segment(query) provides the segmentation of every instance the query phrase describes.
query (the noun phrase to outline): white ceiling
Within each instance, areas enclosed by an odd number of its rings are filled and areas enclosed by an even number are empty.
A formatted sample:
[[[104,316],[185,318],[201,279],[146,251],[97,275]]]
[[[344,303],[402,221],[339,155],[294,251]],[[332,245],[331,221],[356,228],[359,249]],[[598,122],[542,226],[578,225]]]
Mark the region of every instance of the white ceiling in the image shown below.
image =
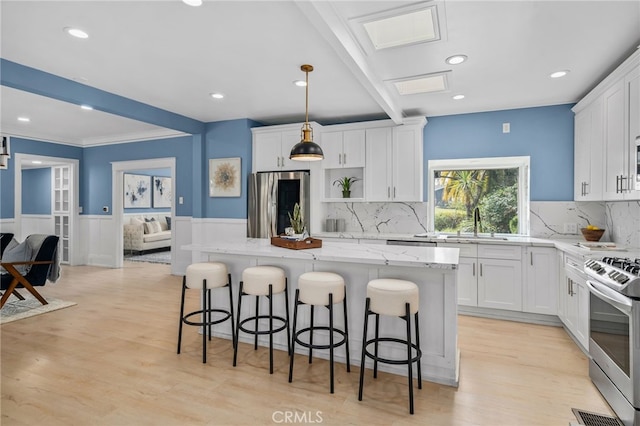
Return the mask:
[[[206,0],[201,7],[190,7],[178,0],[148,1],[0,1],[2,58],[204,122],[248,118],[270,125],[304,121],[304,90],[291,84],[294,79],[305,79],[299,65],[310,62],[316,70],[310,74],[310,120],[325,123],[387,118],[399,121],[405,116],[434,116],[576,102],[640,45],[640,1],[443,1],[417,2],[437,5],[442,40],[373,52],[361,35],[360,21],[368,15],[417,4],[403,1],[234,1]],[[175,132],[98,111],[82,111],[76,106],[2,86],[1,123],[3,133],[80,145],[133,140]],[[446,71],[450,88],[446,92],[400,96],[389,80]],[[76,26],[90,33],[87,40],[74,39],[62,31],[66,26]],[[454,54],[467,54],[468,61],[455,67],[445,63],[445,59]],[[550,72],[568,68],[571,72],[562,79],[549,79]],[[225,93],[225,99],[217,102],[208,95],[213,92]],[[17,123],[17,115],[31,116],[31,123]],[[452,95],[462,93],[466,98],[455,102]]]

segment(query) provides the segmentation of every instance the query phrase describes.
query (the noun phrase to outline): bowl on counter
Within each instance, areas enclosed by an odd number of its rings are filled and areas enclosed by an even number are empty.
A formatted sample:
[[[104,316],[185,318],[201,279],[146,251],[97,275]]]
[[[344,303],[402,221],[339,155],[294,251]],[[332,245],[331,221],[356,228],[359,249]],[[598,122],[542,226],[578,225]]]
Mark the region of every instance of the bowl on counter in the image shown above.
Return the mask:
[[[596,242],[600,240],[603,235],[605,231],[604,229],[588,230],[590,229],[585,228],[581,228],[581,231],[586,241]]]

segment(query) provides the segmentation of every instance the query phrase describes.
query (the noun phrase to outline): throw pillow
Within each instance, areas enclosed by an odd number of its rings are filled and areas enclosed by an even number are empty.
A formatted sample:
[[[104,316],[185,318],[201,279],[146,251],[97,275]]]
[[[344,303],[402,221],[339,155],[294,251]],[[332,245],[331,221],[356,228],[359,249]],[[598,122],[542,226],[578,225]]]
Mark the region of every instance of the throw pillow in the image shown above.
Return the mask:
[[[144,223],[144,221],[138,218],[133,217],[133,218],[130,219],[130,224],[133,225],[143,225]]]
[[[145,222],[144,226],[145,228],[145,233],[148,234],[156,233],[161,232],[161,227],[159,222],[155,221],[148,221],[150,222]]]
[[[10,263],[13,262],[19,262],[30,261],[33,255],[32,250],[29,244],[25,241],[10,248],[8,246],[5,250],[2,257],[2,262]],[[27,272],[31,265],[15,265],[16,269],[23,275]],[[3,267],[1,272],[5,273],[7,272]]]
[[[168,217],[165,217],[166,222],[168,227],[168,230],[171,230],[171,217],[167,216]]]
[[[145,220],[144,218],[145,222],[150,222],[155,221],[155,218],[145,218]]]

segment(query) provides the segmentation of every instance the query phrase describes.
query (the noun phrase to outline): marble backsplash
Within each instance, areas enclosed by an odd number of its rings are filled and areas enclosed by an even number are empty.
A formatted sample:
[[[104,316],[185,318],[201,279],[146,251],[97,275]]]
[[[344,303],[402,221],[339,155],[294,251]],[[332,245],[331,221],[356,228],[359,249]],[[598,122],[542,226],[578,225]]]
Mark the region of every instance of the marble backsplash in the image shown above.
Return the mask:
[[[622,245],[640,247],[640,202],[530,202],[530,236],[534,237],[555,239],[566,238],[580,238],[580,234],[565,233],[565,224],[576,223],[580,229],[590,223],[607,229],[601,241],[612,241]],[[345,232],[354,233],[417,233],[428,232],[427,219],[429,212],[428,203],[329,203],[327,209],[327,218],[345,219]]]

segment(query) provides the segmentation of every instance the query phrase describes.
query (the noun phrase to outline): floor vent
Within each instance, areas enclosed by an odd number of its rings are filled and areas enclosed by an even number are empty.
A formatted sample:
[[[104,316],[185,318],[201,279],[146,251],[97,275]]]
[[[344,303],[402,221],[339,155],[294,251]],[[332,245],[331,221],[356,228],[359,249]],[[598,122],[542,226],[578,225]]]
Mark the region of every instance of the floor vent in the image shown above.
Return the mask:
[[[581,425],[590,426],[625,426],[617,418],[606,415],[599,414],[585,411],[573,408],[575,409],[571,409]]]

